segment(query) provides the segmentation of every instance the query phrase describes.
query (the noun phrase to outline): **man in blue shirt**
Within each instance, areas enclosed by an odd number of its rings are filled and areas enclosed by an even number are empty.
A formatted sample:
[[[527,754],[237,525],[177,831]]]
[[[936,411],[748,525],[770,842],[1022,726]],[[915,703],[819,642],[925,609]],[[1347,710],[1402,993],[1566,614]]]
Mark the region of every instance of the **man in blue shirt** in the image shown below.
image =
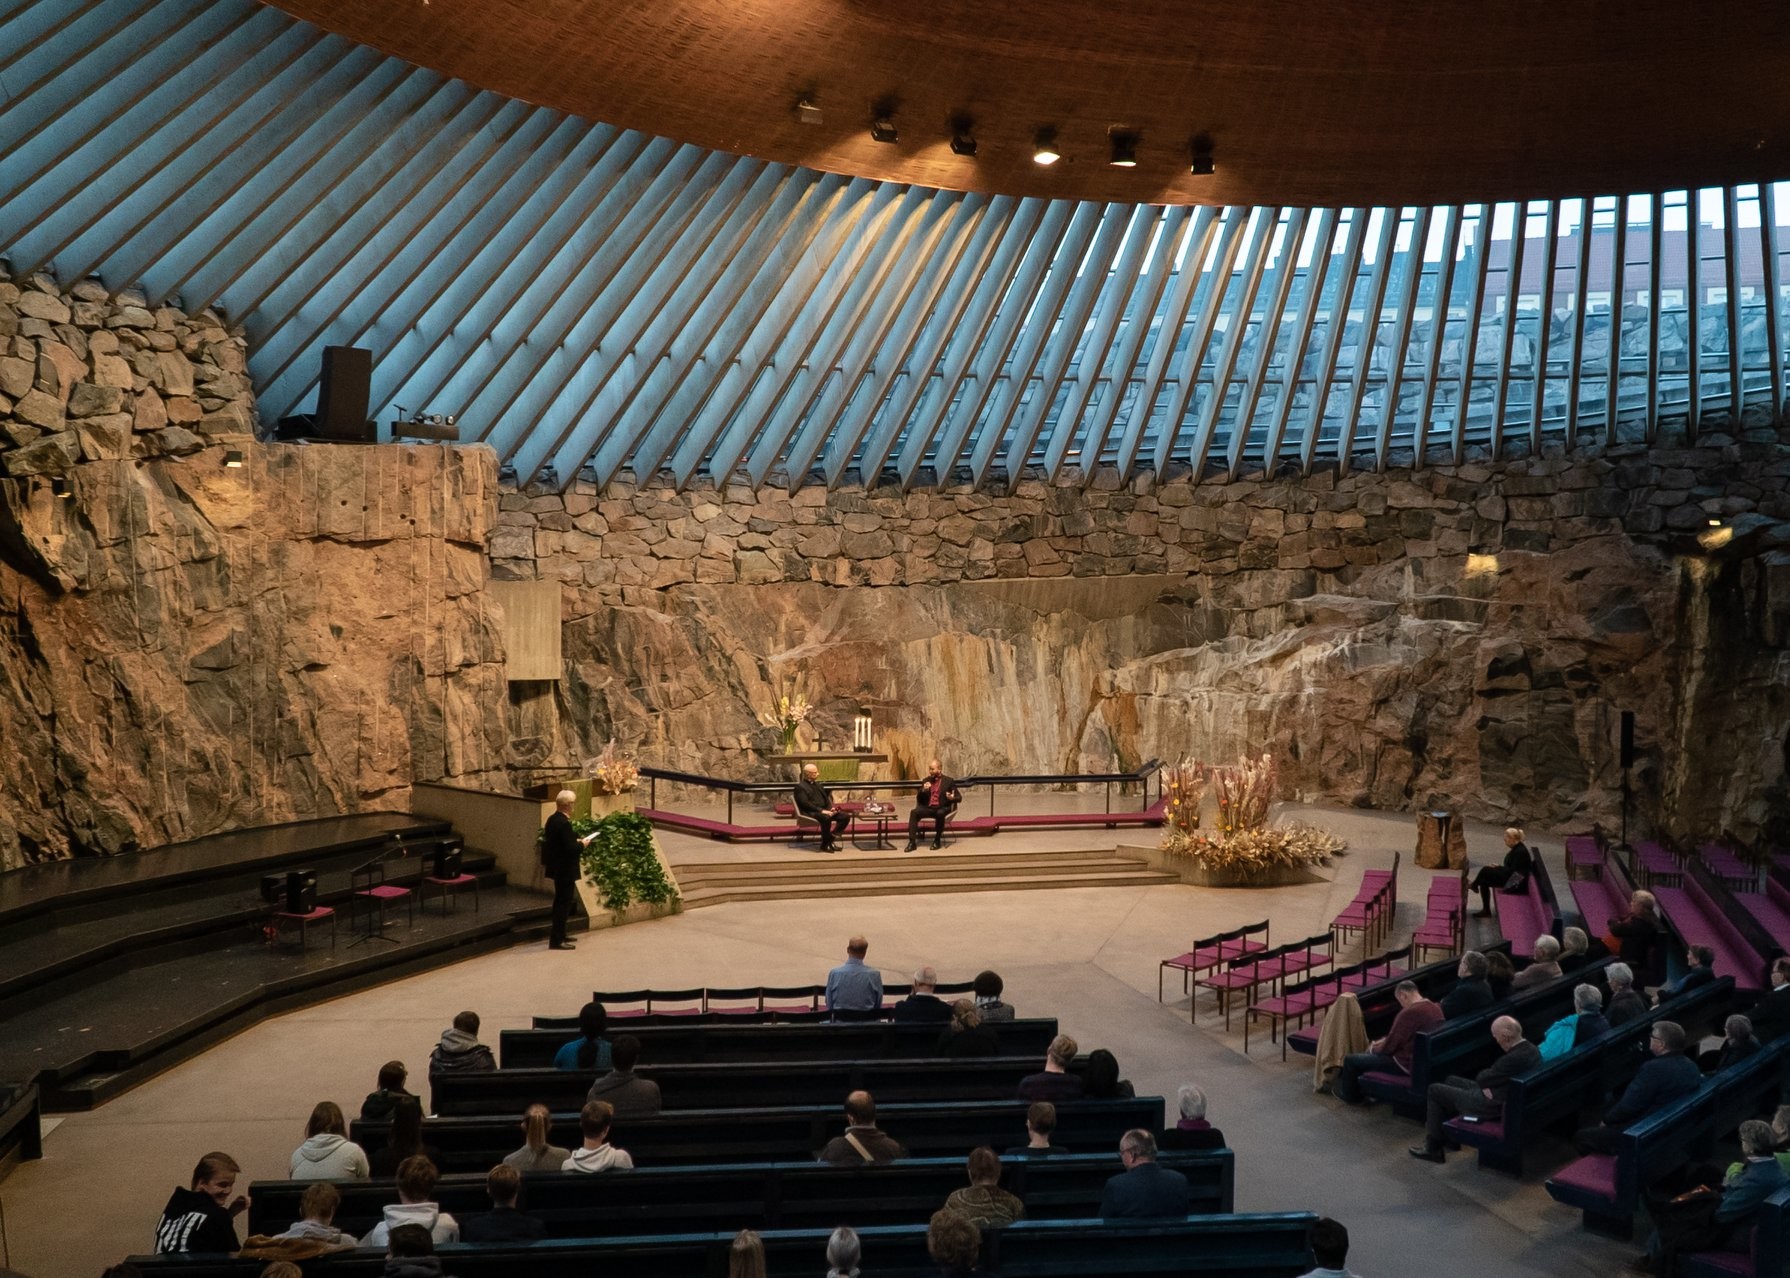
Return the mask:
[[[838,1019],[867,1019],[881,1014],[883,992],[880,972],[867,966],[864,961],[869,942],[863,936],[854,936],[848,941],[846,962],[832,969],[828,974],[825,997],[827,1011]]]

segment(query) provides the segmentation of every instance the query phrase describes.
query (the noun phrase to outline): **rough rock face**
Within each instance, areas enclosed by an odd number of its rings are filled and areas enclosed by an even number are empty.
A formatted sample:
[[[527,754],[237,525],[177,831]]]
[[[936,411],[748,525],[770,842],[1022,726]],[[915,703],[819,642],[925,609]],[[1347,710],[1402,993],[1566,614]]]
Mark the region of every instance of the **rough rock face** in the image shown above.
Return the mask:
[[[774,735],[756,721],[781,677],[806,675],[822,739],[844,743],[860,706],[874,713],[879,741],[909,773],[936,749],[955,771],[1103,770],[1190,753],[1212,758],[1272,748],[1291,793],[1398,809],[1443,804],[1483,817],[1573,828],[1619,816],[1618,716],[1636,710],[1642,759],[1633,773],[1636,826],[1753,835],[1786,807],[1785,754],[1790,742],[1790,441],[1756,428],[1742,441],[1707,435],[1699,445],[1300,480],[1222,484],[1096,482],[1090,491],[1023,482],[1011,498],[959,490],[910,494],[633,490],[506,493],[492,545],[495,573],[564,581],[566,674],[553,712],[526,713],[534,757],[514,759],[522,775],[544,777],[593,754],[612,733],[650,762],[758,778]]]

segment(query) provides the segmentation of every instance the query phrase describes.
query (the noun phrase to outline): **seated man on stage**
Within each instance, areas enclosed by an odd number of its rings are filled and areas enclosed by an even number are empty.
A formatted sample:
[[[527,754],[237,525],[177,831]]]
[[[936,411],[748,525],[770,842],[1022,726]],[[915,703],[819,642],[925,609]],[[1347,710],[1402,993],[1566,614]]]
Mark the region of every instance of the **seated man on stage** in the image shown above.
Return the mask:
[[[904,851],[911,852],[917,848],[922,823],[928,819],[934,822],[933,849],[941,848],[945,822],[960,801],[961,795],[956,783],[942,772],[940,761],[936,758],[930,761],[928,776],[921,781],[917,791],[917,805],[910,813],[907,844]]]
[[[836,852],[839,847],[839,836],[850,825],[851,817],[849,813],[837,810],[828,789],[819,782],[819,770],[817,764],[809,763],[802,767],[802,779],[796,783],[793,793],[794,804],[799,815],[816,821],[819,826],[822,852]]]

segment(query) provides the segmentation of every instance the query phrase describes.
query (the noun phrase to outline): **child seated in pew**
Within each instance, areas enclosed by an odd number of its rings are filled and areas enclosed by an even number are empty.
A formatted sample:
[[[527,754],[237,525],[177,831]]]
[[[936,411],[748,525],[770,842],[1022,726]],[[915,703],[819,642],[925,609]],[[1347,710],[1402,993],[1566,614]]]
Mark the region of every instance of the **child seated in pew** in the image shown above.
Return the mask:
[[[826,1253],[828,1268],[827,1278],[859,1278],[859,1266],[861,1258],[861,1241],[854,1229],[842,1226],[835,1229],[829,1238]]]
[[[607,1012],[602,1002],[590,1001],[579,1012],[579,1037],[563,1045],[557,1052],[554,1059],[554,1068],[566,1071],[585,1071],[606,1070],[611,1067],[611,1045],[602,1037],[607,1027]]]
[[[234,1195],[234,1189],[242,1168],[232,1157],[219,1151],[206,1154],[195,1166],[189,1187],[174,1189],[155,1231],[155,1254],[184,1253],[235,1252],[239,1246],[233,1220],[248,1209],[250,1201],[247,1195]]]
[[[1033,1102],[1028,1108],[1026,1123],[1028,1141],[1027,1145],[1011,1148],[1006,1151],[1006,1157],[1037,1157],[1068,1153],[1067,1148],[1055,1146],[1051,1141],[1057,1121],[1056,1107],[1052,1102]]]
[[[584,1140],[581,1149],[572,1152],[560,1169],[567,1172],[591,1173],[632,1169],[634,1165],[628,1152],[610,1145],[608,1139],[614,1116],[614,1108],[606,1102],[593,1100],[582,1107],[580,1118]]]
[[[397,1098],[393,1109],[387,1144],[371,1153],[369,1160],[370,1178],[383,1179],[397,1175],[402,1164],[412,1157],[421,1156],[438,1166],[441,1160],[439,1150],[425,1141],[423,1110],[419,1099],[408,1095]]]
[[[391,1232],[384,1271],[384,1278],[445,1278],[440,1258],[434,1254],[434,1243],[429,1230],[415,1224],[397,1226]]]
[[[545,1223],[538,1218],[518,1210],[516,1205],[521,1185],[521,1174],[512,1166],[501,1163],[491,1169],[487,1178],[487,1191],[493,1205],[492,1210],[469,1217],[462,1227],[461,1240],[470,1243],[533,1241],[546,1237]]]
[[[379,1071],[377,1079],[377,1090],[365,1096],[359,1117],[364,1121],[386,1121],[391,1119],[396,1105],[402,1099],[418,1100],[416,1096],[405,1089],[407,1078],[407,1068],[402,1061],[393,1060],[386,1063]]]
[[[735,1237],[729,1250],[728,1278],[766,1278],[765,1254],[761,1236],[755,1230],[743,1229]]]
[[[505,1157],[503,1162],[519,1172],[560,1171],[571,1155],[570,1150],[550,1143],[551,1113],[546,1105],[537,1103],[528,1107],[521,1124],[526,1137],[524,1146]]]
[[[301,1219],[277,1238],[298,1240],[320,1246],[323,1254],[354,1249],[358,1245],[355,1238],[334,1226],[333,1218],[340,1205],[340,1194],[334,1185],[326,1181],[318,1181],[308,1185],[300,1200]]]
[[[1113,1053],[1106,1049],[1095,1049],[1090,1055],[1082,1074],[1083,1096],[1089,1098],[1130,1099],[1135,1097],[1135,1089],[1130,1081],[1122,1079],[1119,1065]]]
[[[432,1199],[439,1175],[435,1164],[426,1157],[418,1155],[405,1160],[398,1169],[397,1184],[400,1202],[385,1206],[382,1220],[361,1241],[361,1247],[386,1246],[392,1233],[405,1226],[420,1226],[435,1243],[448,1243],[460,1241],[458,1222]]]

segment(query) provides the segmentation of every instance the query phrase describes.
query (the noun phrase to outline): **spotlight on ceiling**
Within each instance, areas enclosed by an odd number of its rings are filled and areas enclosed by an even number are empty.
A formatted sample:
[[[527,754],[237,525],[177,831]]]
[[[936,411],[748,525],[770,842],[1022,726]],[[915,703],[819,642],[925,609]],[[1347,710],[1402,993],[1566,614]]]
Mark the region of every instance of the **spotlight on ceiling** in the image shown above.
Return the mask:
[[[1139,134],[1131,130],[1116,128],[1109,129],[1110,158],[1109,163],[1112,167],[1132,168],[1137,166],[1136,152]]]
[[[823,123],[823,114],[820,107],[812,95],[804,95],[797,100],[794,108],[797,119],[801,124],[817,126]]]
[[[892,98],[885,98],[872,105],[871,137],[875,142],[892,145],[898,141],[898,131],[895,123],[896,103]]]
[[[1720,518],[1710,517],[1707,521],[1708,527],[1717,528],[1721,527],[1723,522]]]
[[[950,122],[953,137],[949,147],[954,154],[972,159],[977,153],[977,142],[973,134],[973,120],[966,116],[955,116]]]
[[[1198,177],[1215,174],[1214,143],[1209,135],[1201,134],[1192,139],[1190,145],[1190,172]]]
[[[1037,130],[1034,142],[1033,158],[1035,163],[1046,166],[1056,163],[1062,156],[1056,145],[1057,130],[1051,127],[1044,127]]]

